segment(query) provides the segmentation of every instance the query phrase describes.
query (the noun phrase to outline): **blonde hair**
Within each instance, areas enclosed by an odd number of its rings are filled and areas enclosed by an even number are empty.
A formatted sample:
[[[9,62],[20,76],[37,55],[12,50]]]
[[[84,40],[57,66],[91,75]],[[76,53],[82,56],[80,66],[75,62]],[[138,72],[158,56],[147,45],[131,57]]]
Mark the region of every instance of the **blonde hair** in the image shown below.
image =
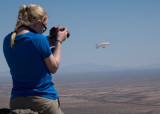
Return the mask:
[[[16,34],[18,30],[21,25],[31,26],[32,24],[32,20],[34,19],[38,19],[42,21],[43,23],[47,23],[46,22],[48,18],[48,16],[44,9],[39,5],[34,5],[32,4],[28,6],[24,5],[21,6],[19,12],[16,26],[14,31],[12,35],[11,36],[11,41],[10,45],[12,48],[14,44],[14,40],[16,36]]]

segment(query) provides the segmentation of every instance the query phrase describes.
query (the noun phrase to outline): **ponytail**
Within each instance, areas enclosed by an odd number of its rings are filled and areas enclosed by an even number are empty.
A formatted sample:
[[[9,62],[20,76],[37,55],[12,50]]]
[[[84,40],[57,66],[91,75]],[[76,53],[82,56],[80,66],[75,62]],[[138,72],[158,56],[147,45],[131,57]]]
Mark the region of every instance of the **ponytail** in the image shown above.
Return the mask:
[[[25,21],[27,16],[26,13],[27,15],[26,10],[27,12],[27,6],[26,5],[22,5],[20,8],[19,12],[16,26],[14,31],[12,35],[11,34],[11,39],[10,46],[13,47],[15,38],[18,30],[21,25],[22,25],[23,21]]]
[[[11,40],[10,45],[12,48],[14,44],[14,40],[16,36],[16,32],[13,32],[12,36],[11,34]]]

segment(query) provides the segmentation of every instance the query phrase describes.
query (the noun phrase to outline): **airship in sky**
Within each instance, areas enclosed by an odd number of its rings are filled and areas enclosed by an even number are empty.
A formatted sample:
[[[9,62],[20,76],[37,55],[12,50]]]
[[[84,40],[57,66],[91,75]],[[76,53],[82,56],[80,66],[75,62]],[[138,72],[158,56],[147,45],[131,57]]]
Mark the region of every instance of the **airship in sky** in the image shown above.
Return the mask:
[[[108,42],[104,42],[104,43],[97,44],[96,47],[97,48],[104,48],[110,45],[109,44]]]

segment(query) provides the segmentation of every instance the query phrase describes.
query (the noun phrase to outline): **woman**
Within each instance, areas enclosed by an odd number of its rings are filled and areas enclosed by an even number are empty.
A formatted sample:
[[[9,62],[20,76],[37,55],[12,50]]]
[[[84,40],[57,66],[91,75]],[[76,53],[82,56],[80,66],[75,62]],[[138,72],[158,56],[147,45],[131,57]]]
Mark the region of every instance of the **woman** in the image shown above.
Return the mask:
[[[64,30],[58,32],[54,53],[51,52],[49,44],[53,44],[51,40],[47,40],[46,36],[41,34],[48,28],[46,26],[48,22],[48,17],[46,12],[41,6],[37,5],[29,5],[28,7],[25,5],[21,5],[19,12],[17,22],[14,32],[12,32],[5,37],[3,45],[3,51],[10,70],[11,76],[12,74],[13,85],[10,102],[10,107],[13,112],[20,113],[21,109],[26,110],[30,110],[34,112],[37,112],[41,114],[63,114],[59,106],[57,93],[53,86],[54,84],[52,81],[51,73],[55,73],[60,65],[61,53],[61,47],[62,43],[67,37],[67,28],[64,28]],[[62,27],[60,26],[57,28],[59,29]]]

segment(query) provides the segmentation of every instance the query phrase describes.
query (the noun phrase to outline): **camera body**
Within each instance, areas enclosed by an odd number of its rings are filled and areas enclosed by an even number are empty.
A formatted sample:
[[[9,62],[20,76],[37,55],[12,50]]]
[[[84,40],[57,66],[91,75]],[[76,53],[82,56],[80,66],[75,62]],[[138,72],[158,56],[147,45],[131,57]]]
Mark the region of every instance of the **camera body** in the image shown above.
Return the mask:
[[[65,29],[62,29],[62,28],[58,30],[58,27],[52,27],[50,30],[50,36],[49,34],[50,38],[55,38],[53,39],[57,40],[57,35],[58,31],[63,31]],[[70,34],[67,30],[67,39],[70,35]]]
[[[65,29],[58,29],[58,27],[52,27],[50,30],[49,36],[46,37],[48,38],[50,45],[51,45],[55,46],[56,44],[58,31],[63,31]],[[70,34],[67,30],[67,39],[70,35]]]

